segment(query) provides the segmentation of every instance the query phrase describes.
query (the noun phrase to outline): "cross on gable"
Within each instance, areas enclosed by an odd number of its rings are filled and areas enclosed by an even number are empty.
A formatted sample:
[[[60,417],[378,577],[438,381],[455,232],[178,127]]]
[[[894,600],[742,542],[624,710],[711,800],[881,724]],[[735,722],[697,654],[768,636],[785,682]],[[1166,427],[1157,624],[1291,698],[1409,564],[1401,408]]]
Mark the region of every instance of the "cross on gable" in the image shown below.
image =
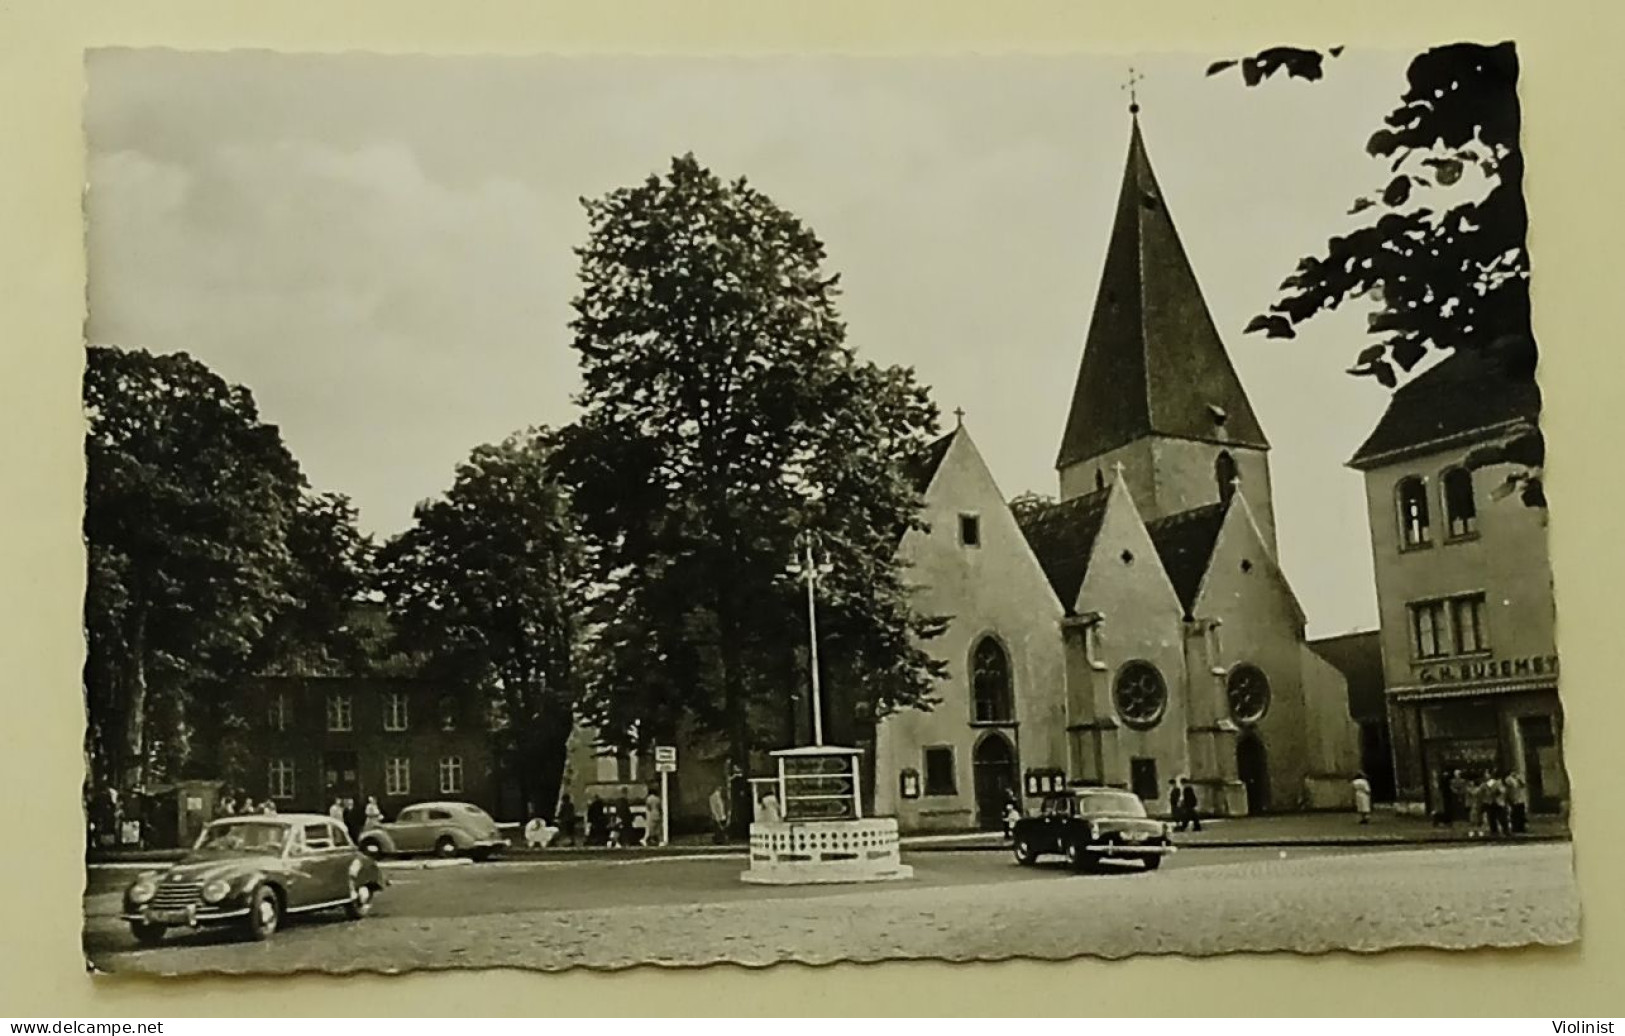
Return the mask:
[[[966,411],[961,407],[956,407],[953,412],[953,413],[956,418],[956,427],[962,427]]]

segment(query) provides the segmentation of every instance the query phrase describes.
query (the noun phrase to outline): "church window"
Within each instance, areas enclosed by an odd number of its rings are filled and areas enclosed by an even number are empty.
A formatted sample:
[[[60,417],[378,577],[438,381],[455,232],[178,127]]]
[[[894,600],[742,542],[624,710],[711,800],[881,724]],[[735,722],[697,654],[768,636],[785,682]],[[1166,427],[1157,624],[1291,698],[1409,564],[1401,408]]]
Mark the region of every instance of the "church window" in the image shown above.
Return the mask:
[[[1002,645],[992,637],[984,637],[976,645],[972,659],[972,686],[974,705],[974,721],[982,723],[1009,723],[1013,717],[1013,699],[1010,660]]]
[[[960,514],[959,521],[960,543],[968,547],[975,547],[980,546],[980,527],[979,516],[975,514]]]
[[[1104,490],[1106,486],[1106,483],[1102,469],[1097,468],[1095,475],[1095,487],[1097,491]]]
[[[1443,498],[1448,536],[1452,539],[1468,538],[1476,534],[1477,528],[1476,506],[1471,473],[1463,468],[1455,468],[1443,474]]]
[[[1400,517],[1402,545],[1408,549],[1428,545],[1430,538],[1430,522],[1428,500],[1424,479],[1413,476],[1402,480],[1398,486],[1398,498]]]
[[[1226,686],[1228,704],[1232,719],[1239,723],[1253,723],[1262,718],[1268,709],[1271,697],[1270,685],[1264,673],[1255,666],[1244,664],[1236,667],[1230,674]]]
[[[1119,672],[1114,689],[1114,703],[1119,714],[1129,726],[1138,729],[1147,729],[1157,725],[1167,706],[1167,688],[1163,677],[1154,665],[1143,661],[1135,661],[1127,664]]]
[[[1417,658],[1434,658],[1447,654],[1445,602],[1441,601],[1427,601],[1410,605],[1413,644]]]
[[[1131,550],[1126,549],[1121,552],[1120,559],[1125,565],[1132,564],[1135,559],[1135,556]]]
[[[947,796],[957,794],[953,748],[949,746],[935,746],[924,748],[925,796]]]
[[[1239,472],[1238,467],[1232,455],[1227,451],[1221,451],[1215,461],[1215,476],[1220,502],[1228,503],[1234,493]]]

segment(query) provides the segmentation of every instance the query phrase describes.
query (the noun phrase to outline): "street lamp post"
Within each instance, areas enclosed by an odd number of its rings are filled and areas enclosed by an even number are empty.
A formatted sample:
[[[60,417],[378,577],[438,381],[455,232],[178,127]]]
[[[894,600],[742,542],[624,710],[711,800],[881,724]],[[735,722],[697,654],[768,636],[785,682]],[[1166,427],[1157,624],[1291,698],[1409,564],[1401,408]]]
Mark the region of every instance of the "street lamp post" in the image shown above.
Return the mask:
[[[813,743],[817,746],[823,746],[823,732],[820,675],[816,611],[816,585],[820,577],[829,574],[834,568],[828,561],[819,562],[816,558],[813,539],[806,535],[802,540],[802,548],[799,556],[789,567],[790,572],[806,584],[809,633],[809,652],[813,726]]]

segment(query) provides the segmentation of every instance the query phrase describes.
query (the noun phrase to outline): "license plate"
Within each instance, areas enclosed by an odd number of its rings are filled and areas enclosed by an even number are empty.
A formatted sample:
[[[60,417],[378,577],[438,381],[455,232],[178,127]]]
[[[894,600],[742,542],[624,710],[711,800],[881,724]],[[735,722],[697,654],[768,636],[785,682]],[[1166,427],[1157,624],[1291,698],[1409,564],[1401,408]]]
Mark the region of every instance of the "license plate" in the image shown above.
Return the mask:
[[[150,921],[157,924],[176,925],[190,924],[190,916],[186,910],[154,910],[149,913]]]
[[[1129,832],[1127,836],[1128,840],[1132,842],[1144,842],[1147,836],[1145,832]]]

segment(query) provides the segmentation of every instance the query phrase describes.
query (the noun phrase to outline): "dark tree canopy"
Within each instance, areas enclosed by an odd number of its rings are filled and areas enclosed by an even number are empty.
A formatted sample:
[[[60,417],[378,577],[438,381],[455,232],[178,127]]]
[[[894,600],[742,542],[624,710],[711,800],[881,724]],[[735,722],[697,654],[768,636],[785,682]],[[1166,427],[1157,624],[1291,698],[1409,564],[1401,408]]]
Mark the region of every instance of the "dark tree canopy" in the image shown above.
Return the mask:
[[[378,585],[388,603],[401,650],[422,652],[427,671],[456,685],[482,692],[500,721],[507,756],[527,802],[550,812],[556,793],[576,690],[575,660],[577,632],[573,586],[579,577],[580,554],[567,495],[550,471],[551,439],[549,432],[533,429],[492,445],[479,446],[457,470],[453,484],[444,497],[418,505],[412,526],[379,550]]]
[[[1350,214],[1366,214],[1363,227],[1329,240],[1321,253],[1303,258],[1281,287],[1282,296],[1246,328],[1278,339],[1295,337],[1297,325],[1358,298],[1376,302],[1368,327],[1376,340],[1358,352],[1349,371],[1393,388],[1432,352],[1462,350],[1492,355],[1509,378],[1533,378],[1536,353],[1530,315],[1526,209],[1523,196],[1524,161],[1519,141],[1518,60],[1513,45],[1457,44],[1430,49],[1412,60],[1400,102],[1368,140],[1366,152],[1388,164],[1384,181],[1368,195],[1355,199]],[[1514,479],[1527,503],[1544,504],[1540,475],[1544,452],[1538,430],[1502,450],[1481,452],[1474,463],[1526,463]],[[1322,75],[1319,51],[1276,48],[1240,62],[1248,85],[1256,85],[1279,67],[1289,76],[1317,80]],[[1238,63],[1215,62],[1208,74],[1220,73]]]
[[[748,771],[752,749],[781,728],[764,725],[806,676],[795,672],[795,652],[806,644],[804,599],[784,574],[799,534],[814,534],[835,568],[819,592],[825,666],[879,714],[893,708],[929,705],[939,667],[915,643],[941,624],[913,613],[896,549],[899,536],[918,523],[919,503],[903,463],[935,429],[936,409],[910,370],[861,363],[848,345],[836,308],[837,278],[824,272],[825,249],[809,228],[743,180],[724,182],[687,155],[673,161],[667,174],[586,202],[591,232],[579,254],[582,286],[572,327],[585,381],[580,422],[566,430],[560,460],[591,548],[595,647],[585,710],[608,737],[668,735],[683,718],[727,738],[735,765]]]

